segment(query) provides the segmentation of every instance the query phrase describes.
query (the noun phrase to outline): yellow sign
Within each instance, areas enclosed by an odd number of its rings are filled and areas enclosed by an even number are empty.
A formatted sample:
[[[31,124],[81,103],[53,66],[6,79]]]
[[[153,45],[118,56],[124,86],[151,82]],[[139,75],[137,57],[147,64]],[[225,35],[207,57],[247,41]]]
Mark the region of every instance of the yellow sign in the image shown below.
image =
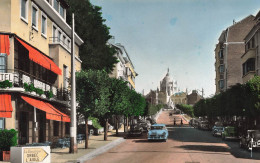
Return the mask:
[[[23,157],[24,155],[23,159],[24,157],[24,163],[40,162],[42,162],[48,155],[48,154],[44,149],[40,148],[24,148]]]

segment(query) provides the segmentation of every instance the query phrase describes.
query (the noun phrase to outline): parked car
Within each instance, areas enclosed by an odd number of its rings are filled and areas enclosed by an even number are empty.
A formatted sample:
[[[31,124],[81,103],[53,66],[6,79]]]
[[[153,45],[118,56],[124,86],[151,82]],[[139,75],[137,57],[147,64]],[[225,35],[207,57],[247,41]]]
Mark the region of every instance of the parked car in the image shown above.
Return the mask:
[[[151,125],[150,121],[139,121],[137,122],[142,128],[144,133],[145,132],[146,132],[150,129]]]
[[[165,125],[166,124],[154,124],[150,127],[152,128],[148,131],[148,141],[155,140],[162,140],[166,142],[166,141],[168,138],[168,131]]]
[[[222,132],[222,139],[225,140],[230,139],[228,140],[232,139],[235,140],[239,139],[238,134],[238,133],[235,127],[231,126],[224,127],[224,130]]]
[[[210,130],[209,123],[210,122],[205,121],[202,121],[198,122],[198,128],[202,130]]]
[[[224,131],[224,127],[222,126],[213,126],[212,131],[212,135],[215,136],[222,136],[222,132]]]
[[[260,146],[260,131],[258,130],[247,130],[247,133],[241,136],[240,139],[240,143],[239,143],[241,148],[247,148],[249,150],[250,147],[255,148],[259,148]],[[253,139],[253,142],[250,141]]]
[[[143,129],[141,125],[139,124],[135,124],[130,126],[130,131],[128,133],[129,136],[141,136],[143,132]]]

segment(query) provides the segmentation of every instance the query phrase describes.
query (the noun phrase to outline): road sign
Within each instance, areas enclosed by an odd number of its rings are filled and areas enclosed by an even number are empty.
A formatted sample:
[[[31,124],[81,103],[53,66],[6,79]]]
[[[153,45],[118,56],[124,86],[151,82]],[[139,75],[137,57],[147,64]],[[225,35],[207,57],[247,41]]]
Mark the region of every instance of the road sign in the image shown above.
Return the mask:
[[[24,161],[24,163],[40,162],[43,162],[44,160],[48,155],[48,154],[44,149],[40,148],[24,148],[24,153],[23,151],[24,157],[23,155]]]

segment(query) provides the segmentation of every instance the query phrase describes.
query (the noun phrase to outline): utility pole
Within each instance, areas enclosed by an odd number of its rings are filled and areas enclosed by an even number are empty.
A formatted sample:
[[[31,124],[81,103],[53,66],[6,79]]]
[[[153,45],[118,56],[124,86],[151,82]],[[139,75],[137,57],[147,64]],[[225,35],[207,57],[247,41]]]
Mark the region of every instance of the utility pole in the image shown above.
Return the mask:
[[[72,37],[71,46],[71,117],[70,134],[70,153],[77,153],[77,144],[76,137],[77,133],[76,118],[76,91],[75,74],[75,56],[74,41],[75,43],[74,31],[75,27],[74,26],[74,13],[72,13],[72,22],[71,39]]]

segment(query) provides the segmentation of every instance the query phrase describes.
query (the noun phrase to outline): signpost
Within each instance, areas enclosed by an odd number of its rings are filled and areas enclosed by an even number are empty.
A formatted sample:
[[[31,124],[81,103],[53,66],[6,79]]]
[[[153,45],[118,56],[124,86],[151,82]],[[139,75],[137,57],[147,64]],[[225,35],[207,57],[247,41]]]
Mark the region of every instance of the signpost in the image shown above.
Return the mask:
[[[50,153],[50,146],[27,146],[25,147],[11,147],[11,157],[10,161],[13,163],[49,163],[51,162]]]

